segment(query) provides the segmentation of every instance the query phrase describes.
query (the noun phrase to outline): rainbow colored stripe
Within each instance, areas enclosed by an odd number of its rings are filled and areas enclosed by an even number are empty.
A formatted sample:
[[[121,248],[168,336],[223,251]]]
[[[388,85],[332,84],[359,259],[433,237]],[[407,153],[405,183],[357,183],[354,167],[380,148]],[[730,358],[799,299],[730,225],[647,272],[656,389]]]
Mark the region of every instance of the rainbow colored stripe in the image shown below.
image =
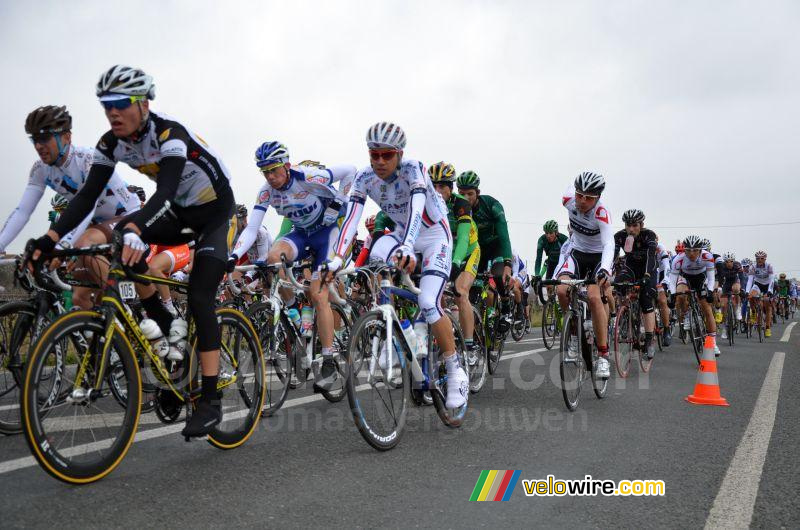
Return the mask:
[[[511,497],[521,474],[521,470],[483,470],[474,488],[469,500],[472,501],[508,501]]]

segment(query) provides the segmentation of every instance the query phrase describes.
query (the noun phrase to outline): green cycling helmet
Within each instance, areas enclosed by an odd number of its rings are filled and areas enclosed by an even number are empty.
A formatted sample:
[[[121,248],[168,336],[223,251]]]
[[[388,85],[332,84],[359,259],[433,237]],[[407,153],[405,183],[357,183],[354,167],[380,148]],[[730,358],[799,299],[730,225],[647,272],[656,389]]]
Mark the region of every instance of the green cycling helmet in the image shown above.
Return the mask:
[[[465,171],[459,175],[456,181],[457,187],[465,189],[478,189],[480,185],[480,179],[477,174],[473,171]]]
[[[66,209],[70,202],[63,196],[57,193],[50,201],[51,207],[55,212],[61,212]]]
[[[543,231],[546,233],[551,233],[558,232],[558,223],[554,220],[549,220],[544,223],[543,227]]]

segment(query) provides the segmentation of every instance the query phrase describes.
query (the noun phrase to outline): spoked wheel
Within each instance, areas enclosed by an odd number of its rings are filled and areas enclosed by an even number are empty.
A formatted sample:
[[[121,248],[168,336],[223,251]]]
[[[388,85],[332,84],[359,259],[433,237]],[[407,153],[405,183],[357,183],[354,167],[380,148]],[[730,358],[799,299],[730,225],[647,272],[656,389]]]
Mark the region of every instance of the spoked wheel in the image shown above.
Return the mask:
[[[265,375],[266,371],[264,358],[258,336],[249,319],[236,308],[218,308],[215,313],[220,326],[221,340],[219,381],[217,386],[223,411],[222,422],[209,434],[207,439],[210,444],[221,449],[233,449],[244,443],[255,431],[263,409],[266,390]],[[190,392],[199,390],[199,375],[190,379]],[[192,341],[191,363],[198,362],[196,341]],[[191,364],[189,373],[196,373]]]
[[[558,338],[557,315],[556,300],[548,300],[543,308],[541,328],[544,345],[548,350],[552,348]]]
[[[656,339],[659,352],[663,352],[663,341],[662,337],[665,332],[665,328],[661,318],[661,312],[657,307],[654,312],[655,312],[655,321],[656,319],[654,338]]]
[[[614,343],[614,348],[615,362],[618,374],[623,378],[627,378],[630,372],[631,361],[633,352],[634,341],[632,323],[630,317],[630,312],[627,306],[623,305],[617,309],[617,312],[613,335]]]
[[[446,426],[456,428],[462,425],[468,406],[468,402],[457,408],[447,408],[446,403],[449,382],[444,358],[438,348],[438,344],[434,341],[433,346],[428,354],[429,366],[438,367],[430,376],[432,386],[430,392],[434,406],[441,420]],[[453,320],[451,312],[446,311],[446,315],[450,319],[455,341],[456,349],[455,353],[459,358],[459,362],[462,367],[466,366],[463,337],[457,323]],[[464,396],[468,399],[468,390]]]
[[[511,329],[511,335],[515,342],[519,342],[523,337],[525,333],[525,322],[524,307],[520,304],[514,304],[514,309],[512,313],[513,317]]]
[[[563,399],[569,411],[574,411],[578,407],[584,368],[584,361],[581,354],[581,344],[580,337],[582,333],[579,323],[571,313],[567,313],[564,317],[560,346],[560,375]]]
[[[407,389],[410,385],[405,352],[395,344],[387,345],[386,325],[382,318],[382,313],[376,310],[363,314],[353,325],[346,357],[348,402],[358,430],[367,443],[376,449],[385,451],[391,449],[397,445],[404,429],[407,415],[406,404]],[[380,362],[381,351],[385,356],[385,369],[381,369]]]
[[[27,301],[7,302],[0,307],[0,433],[8,435],[22,433],[22,427],[20,421],[20,394],[22,385],[24,362],[28,355],[29,348],[33,345],[33,323],[36,317],[36,311],[34,305]]]
[[[96,373],[102,348],[99,338],[103,336],[104,320],[98,312],[78,311],[62,315],[45,330],[30,355],[22,394],[22,418],[26,441],[39,464],[53,477],[72,484],[84,484],[99,480],[113,470],[123,459],[133,440],[139,422],[141,394],[141,376],[133,350],[125,335],[116,325],[111,336],[111,347],[118,355],[121,365],[116,382],[125,389],[124,409],[108,388],[106,380],[97,381]],[[54,370],[63,354],[65,361],[59,385],[54,385]],[[81,342],[70,340],[73,333],[92,336],[91,340]],[[76,381],[81,363],[88,368],[83,377]],[[58,387],[66,389],[66,395],[57,391]]]
[[[729,302],[728,307],[726,318],[727,320],[726,325],[728,337],[729,345],[733,347],[735,342],[736,326],[737,328],[735,314],[733,304]]]
[[[470,382],[470,392],[475,393],[480,391],[484,385],[487,377],[487,363],[486,344],[484,338],[483,324],[479,313],[476,307],[472,306],[474,322],[473,340],[474,348],[474,352],[466,352],[468,374]]]
[[[271,303],[263,302],[252,305],[248,311],[248,315],[259,335],[260,341],[265,354],[265,377],[266,387],[264,405],[261,417],[267,417],[272,415],[281,408],[288,394],[294,361],[294,349],[281,318],[274,324],[274,315]]]

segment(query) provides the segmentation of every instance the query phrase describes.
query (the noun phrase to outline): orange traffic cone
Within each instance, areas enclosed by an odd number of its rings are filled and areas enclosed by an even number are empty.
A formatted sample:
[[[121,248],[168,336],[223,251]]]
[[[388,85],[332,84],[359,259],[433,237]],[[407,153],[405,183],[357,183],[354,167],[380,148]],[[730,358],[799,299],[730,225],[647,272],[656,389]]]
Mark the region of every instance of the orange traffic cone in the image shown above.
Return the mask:
[[[705,405],[729,406],[727,400],[721,396],[718,380],[717,371],[717,365],[714,350],[715,342],[715,338],[711,336],[706,336],[704,346],[703,354],[700,365],[695,387],[693,394],[686,397],[686,400],[691,403]]]

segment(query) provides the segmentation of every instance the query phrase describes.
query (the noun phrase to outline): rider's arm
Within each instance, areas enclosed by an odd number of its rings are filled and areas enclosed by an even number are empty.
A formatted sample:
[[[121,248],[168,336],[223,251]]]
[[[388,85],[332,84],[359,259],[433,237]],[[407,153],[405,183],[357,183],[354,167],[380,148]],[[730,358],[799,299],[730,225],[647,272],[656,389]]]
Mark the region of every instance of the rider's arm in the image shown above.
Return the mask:
[[[73,247],[75,242],[87,229],[95,212],[91,211],[78,226],[63,237],[61,239],[59,243],[61,247],[68,248]]]
[[[342,165],[340,166],[334,166],[330,167],[325,170],[330,174],[332,179],[332,183],[338,182],[352,175],[356,172],[357,168],[355,166],[347,165]]]
[[[504,259],[509,261],[513,259],[507,223],[503,206],[496,200],[491,204],[491,213],[494,220],[495,232],[498,235],[500,243],[500,251]]]
[[[716,271],[714,267],[711,267],[706,269],[706,287],[708,291],[713,291],[715,282],[715,273]]]
[[[755,277],[754,274],[754,266],[751,266],[750,271],[748,274],[747,278],[747,282],[745,292],[750,293],[752,289],[754,282]]]
[[[58,235],[60,240],[61,235],[66,234],[76,227],[88,215],[92,213],[98,198],[114,173],[114,162],[103,155],[104,160],[98,161],[98,152],[96,151],[95,158],[86,181],[84,185],[75,197],[70,201],[69,205],[52,228]]]
[[[239,257],[245,254],[251,247],[257,238],[259,229],[263,221],[267,209],[258,203],[251,211],[247,225],[239,236],[237,240],[232,253]]]
[[[540,270],[542,257],[544,249],[544,243],[547,237],[543,235],[538,239],[537,246],[537,251],[535,264],[534,271],[537,275]]]
[[[668,282],[667,283],[667,288],[670,293],[676,293],[677,282],[680,272],[680,267],[672,266],[669,271],[667,277]]]
[[[25,189],[18,205],[8,218],[0,234],[0,253],[5,252],[6,247],[12,242],[25,226],[36,207],[44,192],[44,183],[33,182],[36,166],[34,166],[29,182]]]
[[[601,260],[601,268],[610,273],[613,265],[615,244],[614,239],[614,232],[610,222],[610,214],[605,216],[605,220],[602,220],[598,223],[600,232],[601,240],[603,244],[603,248]]]
[[[356,233],[358,224],[364,209],[365,197],[356,187],[360,179],[357,178],[349,199],[347,209],[341,231],[335,247],[335,254],[343,257],[348,250]]]
[[[770,292],[774,291],[774,287],[775,277],[774,271],[771,266],[770,267],[769,271],[770,271],[768,283],[768,289]]]
[[[654,233],[650,238],[647,243],[647,256],[645,268],[646,273],[655,274],[658,269],[658,243],[655,237]]]
[[[460,266],[462,262],[466,259],[467,252],[469,245],[469,239],[472,222],[471,212],[469,203],[464,199],[456,199],[453,205],[454,213],[457,220],[457,224],[455,238],[455,244],[452,255],[452,262]]]
[[[364,265],[368,259],[372,243],[372,234],[367,234],[364,244],[359,254],[354,262],[355,267],[360,267]]]

